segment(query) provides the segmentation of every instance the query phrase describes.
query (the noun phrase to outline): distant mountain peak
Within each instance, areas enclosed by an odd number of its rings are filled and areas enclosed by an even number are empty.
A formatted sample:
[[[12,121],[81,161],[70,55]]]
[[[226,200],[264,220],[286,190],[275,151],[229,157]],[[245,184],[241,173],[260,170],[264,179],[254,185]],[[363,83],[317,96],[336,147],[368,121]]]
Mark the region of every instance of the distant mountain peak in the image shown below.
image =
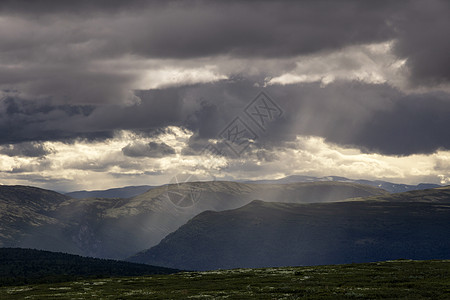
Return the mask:
[[[319,177],[300,175],[291,175],[279,179],[273,180],[258,180],[254,181],[250,180],[244,180],[241,182],[252,183],[283,183],[306,182],[312,182],[331,181],[344,182],[364,184],[378,187],[383,189],[391,193],[396,193],[415,190],[420,190],[424,189],[440,187],[442,185],[427,183],[422,183],[415,185],[402,184],[379,180],[352,179],[344,177],[338,176],[331,176]]]

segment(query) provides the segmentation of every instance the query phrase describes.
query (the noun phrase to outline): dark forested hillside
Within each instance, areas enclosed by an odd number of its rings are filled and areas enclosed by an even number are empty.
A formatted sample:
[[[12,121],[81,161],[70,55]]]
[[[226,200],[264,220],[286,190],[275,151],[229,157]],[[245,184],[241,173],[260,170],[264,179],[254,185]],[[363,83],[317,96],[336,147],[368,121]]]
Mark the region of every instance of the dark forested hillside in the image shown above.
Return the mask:
[[[0,285],[40,283],[59,282],[73,280],[81,278],[95,278],[115,276],[132,276],[156,274],[168,274],[177,272],[177,270],[140,264],[136,264],[120,261],[99,259],[83,257],[75,255],[28,249],[14,248],[0,248]]]

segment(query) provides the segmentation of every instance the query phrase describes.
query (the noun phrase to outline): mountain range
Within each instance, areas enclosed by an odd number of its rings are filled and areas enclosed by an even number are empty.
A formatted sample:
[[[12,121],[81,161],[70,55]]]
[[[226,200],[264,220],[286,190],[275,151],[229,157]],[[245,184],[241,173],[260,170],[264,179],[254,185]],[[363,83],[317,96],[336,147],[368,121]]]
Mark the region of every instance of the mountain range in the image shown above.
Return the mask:
[[[369,185],[381,188],[391,193],[397,193],[410,191],[427,189],[441,187],[437,184],[426,183],[422,183],[415,185],[411,185],[394,183],[386,181],[378,180],[349,179],[349,178],[338,176],[334,176],[318,177],[299,175],[291,175],[280,179],[272,180],[255,180],[257,181],[248,180],[242,181],[249,183],[282,183],[305,182],[332,181],[354,183]]]
[[[281,184],[290,183],[307,182],[330,181],[365,184],[381,188],[391,193],[395,193],[441,187],[438,184],[422,183],[414,185],[401,184],[378,180],[360,180],[350,179],[345,177],[335,176],[318,177],[299,175],[293,175],[274,180],[236,180],[236,182],[247,183],[260,183]],[[80,199],[87,198],[131,198],[146,192],[150,189],[156,186],[144,185],[139,186],[129,186],[118,188],[114,188],[103,190],[99,190],[87,191],[85,190],[68,192],[64,194],[72,198]]]
[[[450,186],[433,189],[355,199],[332,203],[271,203],[260,201],[254,201],[237,209],[222,211],[206,211],[198,215],[162,240],[158,245],[131,257],[130,261],[179,268],[202,270],[286,266],[334,264],[374,261],[405,258],[412,259],[430,259],[449,258],[450,248]]]
[[[332,182],[319,182],[280,184],[251,184],[221,181],[193,182],[155,187],[140,195],[130,198],[98,198],[76,199],[54,192],[36,188],[20,186],[0,186],[0,247],[24,247],[63,252],[94,257],[121,259],[158,244],[163,238],[180,227],[197,214],[207,210],[219,211],[238,208],[256,199],[267,201],[280,201],[294,203],[329,202],[340,201],[348,198],[387,195],[388,193],[380,188],[352,183]]]

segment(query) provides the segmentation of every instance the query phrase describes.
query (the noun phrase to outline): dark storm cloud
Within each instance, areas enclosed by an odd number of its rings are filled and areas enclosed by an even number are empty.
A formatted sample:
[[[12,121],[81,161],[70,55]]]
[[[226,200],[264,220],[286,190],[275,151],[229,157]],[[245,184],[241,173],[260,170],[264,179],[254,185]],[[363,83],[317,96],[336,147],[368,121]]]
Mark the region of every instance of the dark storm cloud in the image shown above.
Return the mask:
[[[82,62],[88,63],[93,59],[115,57],[127,54],[136,54],[144,57],[187,58],[225,54],[243,57],[271,57],[292,56],[339,48],[354,44],[378,42],[393,39],[397,40],[396,53],[407,59],[413,82],[437,83],[448,80],[450,40],[446,37],[449,26],[450,3],[446,1],[342,1],[176,1],[167,2],[145,1],[16,1],[1,1],[0,14],[15,17],[2,22],[0,53],[10,61],[30,61],[66,67],[70,77],[70,69]],[[7,75],[21,80],[20,75],[10,71]],[[35,72],[42,72],[38,65]]]
[[[99,0],[93,1],[89,0],[67,1],[41,0],[2,0],[0,3],[0,11],[4,12],[13,13],[45,14],[48,13],[87,13],[91,11],[100,12],[98,11],[115,12],[130,9],[138,9],[146,6],[152,1],[146,0],[130,0],[126,1],[116,0]],[[157,2],[153,0],[153,4],[157,4]]]
[[[450,24],[449,2],[443,1],[260,1],[173,1],[169,2],[127,1],[11,1],[0,2],[0,86],[3,90],[0,102],[0,144],[50,140],[101,139],[112,137],[115,130],[127,129],[150,134],[168,125],[183,126],[195,132],[185,153],[197,153],[209,138],[214,138],[234,117],[242,115],[242,109],[259,91],[253,82],[237,78],[212,84],[201,84],[145,92],[135,91],[137,98],[130,92],[139,76],[136,64],[128,68],[113,63],[120,60],[126,64],[130,57],[142,59],[169,58],[181,61],[199,57],[213,57],[268,58],[293,57],[303,54],[323,53],[352,45],[395,40],[394,53],[405,60],[413,86],[448,83],[450,79],[450,41],[447,37]],[[271,86],[268,90],[286,113],[263,132],[259,131],[255,146],[266,148],[292,140],[299,134],[321,136],[332,142],[387,154],[430,153],[440,148],[449,149],[449,98],[448,94],[427,93],[407,95],[388,86],[341,82],[322,87],[317,84]],[[257,74],[258,79],[272,74]],[[281,73],[275,67],[273,73]]]
[[[413,95],[401,96],[392,106],[388,111],[377,111],[366,121],[363,129],[354,139],[353,143],[356,145],[361,145],[372,151],[388,154],[394,154],[405,155],[417,153],[430,153],[441,148],[444,149],[450,149],[450,117],[450,98],[448,94],[425,94],[421,95]]]
[[[251,56],[274,57],[297,55],[321,50],[334,49],[350,44],[379,41],[391,38],[391,32],[383,20],[388,12],[384,6],[365,7],[354,1],[344,2],[329,1],[279,2],[268,1],[258,2],[205,2],[181,3],[169,13],[169,19],[157,17],[151,22],[142,35],[143,39],[131,40],[129,45],[141,55],[153,57],[177,57],[181,58],[227,54],[245,57]]]
[[[60,140],[69,142],[77,138],[81,138],[90,140],[101,139],[112,137],[112,132],[111,128],[106,129],[98,128],[91,130],[82,130],[83,122],[93,111],[96,107],[89,105],[54,105],[50,101],[42,100],[38,101],[26,100],[17,97],[9,96],[0,99],[0,144],[15,144],[23,142],[38,141],[49,141]],[[76,127],[70,127],[70,122],[76,123]]]
[[[395,155],[407,155],[415,153],[430,153],[440,149],[450,149],[450,94],[443,93],[406,94],[386,84],[378,85],[355,82],[338,82],[324,86],[317,83],[290,85],[283,86],[273,85],[265,89],[271,97],[284,111],[283,115],[269,124],[264,132],[250,119],[244,114],[244,109],[261,90],[248,80],[225,80],[220,82],[141,92],[142,102],[133,106],[105,105],[81,109],[76,107],[64,110],[60,107],[24,105],[30,101],[9,101],[7,106],[3,103],[3,112],[0,121],[1,137],[4,144],[21,141],[32,141],[37,138],[50,137],[54,139],[88,137],[100,139],[113,136],[115,130],[128,129],[152,136],[162,128],[171,125],[185,127],[195,133],[189,142],[189,148],[183,150],[183,154],[199,154],[208,143],[208,139],[220,138],[219,134],[235,117],[240,117],[257,135],[251,149],[259,148],[272,149],[295,139],[297,135],[310,135],[324,137],[327,141],[343,145],[356,147],[364,151]],[[125,154],[131,156],[151,156],[160,152],[147,145],[139,149],[131,145],[123,150]],[[222,141],[216,146],[226,148]]]
[[[204,85],[199,89],[189,88],[192,94],[197,93],[211,99],[208,104],[202,103],[193,115],[194,122],[187,123],[188,128],[197,133],[190,139],[189,148],[183,151],[187,154],[200,154],[207,144],[206,139],[219,138],[219,134],[236,115],[241,117],[257,135],[255,143],[251,145],[250,149],[260,148],[273,149],[295,139],[297,135],[308,135],[324,137],[327,141],[341,145],[355,147],[365,152],[374,152],[391,155],[408,155],[416,153],[431,153],[439,149],[450,149],[450,117],[450,95],[446,93],[405,94],[388,85],[378,85],[359,83],[338,82],[322,87],[317,83],[281,86],[274,85],[266,88],[271,96],[285,112],[280,118],[267,125],[264,132],[250,119],[245,117],[244,108],[260,90],[248,82],[246,87],[241,81],[239,84],[222,82],[214,84]],[[226,145],[220,144],[215,147],[226,149]],[[232,95],[225,93],[230,90],[234,91]],[[208,113],[209,117],[199,117]]]
[[[411,72],[411,83],[414,85],[433,85],[443,83],[450,82],[450,39],[448,38],[450,25],[450,1],[433,1],[411,1],[408,6],[404,6],[403,13],[399,13],[393,20],[396,30],[396,35],[397,41],[395,49],[395,53],[401,57],[406,58]]]
[[[126,74],[122,74],[116,70],[103,71],[93,70],[86,66],[81,67],[76,65],[78,62],[71,62],[67,61],[63,66],[51,66],[55,63],[51,61],[47,63],[35,66],[31,66],[14,68],[2,68],[0,63],[0,85],[7,86],[17,87],[30,97],[43,97],[51,100],[55,103],[73,104],[123,103],[136,101],[133,97],[132,92],[129,87],[132,82],[136,79],[136,75]]]
[[[396,43],[395,52],[400,56],[406,58],[413,84],[432,84],[448,82],[450,66],[447,53],[450,47],[447,31],[449,24],[449,3],[443,1],[341,1],[171,1],[10,1],[0,2],[0,62],[0,86],[14,87],[31,97],[48,97],[59,103],[114,103],[133,102],[130,92],[139,76],[137,70],[125,70],[112,64],[117,59],[127,60],[131,57],[184,59],[225,55],[244,58],[266,57],[277,58],[335,50],[350,45],[379,42],[394,39]]]
[[[28,141],[61,140],[67,142],[77,139],[86,139],[91,140],[111,138],[116,130],[129,129],[152,136],[161,132],[160,128],[170,125],[181,125],[189,113],[195,111],[196,101],[189,102],[192,107],[183,104],[183,96],[178,89],[165,89],[167,90],[137,93],[143,99],[140,104],[125,107],[121,105],[56,105],[49,101],[39,100],[41,101],[26,100],[16,97],[10,96],[0,99],[0,144],[10,144]]]
[[[298,86],[294,85],[283,88],[274,86],[271,90],[274,98],[283,105],[286,112],[283,118],[269,126],[266,134],[261,136],[260,142],[272,145],[277,142],[290,140],[297,134],[319,136],[324,137],[327,141],[346,146],[354,146],[366,152],[373,152],[391,155],[408,155],[418,153],[431,153],[439,149],[450,149],[450,120],[450,94],[441,93],[405,94],[387,85],[369,85],[371,84],[338,82],[323,88],[319,88],[313,84]]]
[[[167,3],[138,1],[134,2],[102,1],[98,2],[82,1],[5,1],[0,6],[0,60],[5,66],[0,65],[0,84],[16,87],[28,95],[50,97],[59,102],[86,103],[124,102],[138,75],[135,70],[125,70],[113,66],[112,61],[131,56],[145,58],[165,58],[184,59],[222,55],[245,57],[276,57],[289,56],[339,48],[351,44],[382,41],[393,37],[392,32],[385,21],[390,9],[388,5],[363,5],[355,1],[339,2],[332,1],[280,2],[263,2],[175,1]]]
[[[188,57],[207,56],[221,54],[275,56],[293,55],[327,49],[331,49],[357,43],[380,41],[393,36],[385,19],[396,5],[385,2],[375,4],[355,1],[286,1],[282,2],[266,1],[253,2],[237,1],[172,1],[168,3],[136,1],[125,4],[119,1],[102,1],[98,2],[84,1],[77,2],[67,1],[6,1],[0,8],[5,13],[26,13],[40,16],[50,14],[53,22],[72,13],[82,19],[100,17],[91,24],[100,27],[86,29],[82,23],[68,28],[61,28],[61,32],[74,33],[73,42],[81,42],[89,39],[105,41],[101,49],[106,52],[115,51],[138,54],[150,57]],[[51,36],[56,37],[55,44],[60,39],[67,39],[67,36],[44,34],[44,38]],[[115,15],[103,19],[105,11]],[[123,17],[123,12],[128,12],[132,18]],[[47,22],[37,20],[41,25]]]
[[[168,145],[162,142],[162,143],[151,142],[147,144],[141,143],[133,143],[128,145],[122,149],[123,154],[127,156],[134,157],[152,157],[159,158],[174,154],[176,153],[174,149]]]
[[[51,151],[47,149],[41,144],[33,142],[24,142],[26,143],[21,143],[17,144],[7,145],[0,147],[0,154],[4,154],[12,157],[16,156],[35,157],[39,157],[44,156],[51,153]]]

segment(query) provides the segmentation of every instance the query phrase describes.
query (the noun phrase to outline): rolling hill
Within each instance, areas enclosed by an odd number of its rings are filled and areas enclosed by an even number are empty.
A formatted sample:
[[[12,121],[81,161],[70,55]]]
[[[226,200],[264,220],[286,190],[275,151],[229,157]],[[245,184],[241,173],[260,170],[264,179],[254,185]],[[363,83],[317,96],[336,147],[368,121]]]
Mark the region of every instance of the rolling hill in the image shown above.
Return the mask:
[[[48,206],[46,200],[39,200],[44,190],[28,188],[36,196],[30,196],[31,203],[18,199],[8,200],[8,205],[4,204],[3,214],[8,215],[14,214],[17,218],[8,223],[2,219],[2,235],[1,246],[33,248],[52,251],[57,251],[95,257],[121,259],[153,246],[160,242],[166,235],[172,232],[196,215],[206,210],[226,210],[240,207],[256,199],[275,201],[281,199],[285,202],[299,203],[339,201],[351,197],[363,197],[388,194],[379,188],[351,183],[329,182],[283,184],[250,184],[214,181],[215,182],[196,182],[156,187],[136,197],[125,199],[116,198],[112,199],[97,198],[75,199],[48,191],[49,195],[58,196],[49,202],[53,204]],[[40,207],[34,216],[26,213],[36,205]],[[11,187],[9,189],[27,189],[27,187]],[[44,220],[38,224],[36,218]]]
[[[387,194],[386,191],[368,186],[338,183],[302,183],[283,185],[266,185],[246,184],[230,182],[193,182],[154,188],[143,194],[129,199],[94,199],[72,200],[67,201],[58,207],[58,218],[66,220],[72,224],[62,235],[71,237],[77,248],[83,250],[77,254],[97,257],[116,258],[125,258],[141,250],[155,245],[167,235],[175,230],[197,214],[206,210],[223,210],[235,208],[245,205],[254,199],[262,199],[270,201],[281,199],[292,202],[338,201],[349,197]],[[185,199],[184,203],[177,203],[181,199]]]
[[[402,258],[415,259],[437,259],[450,258],[450,192],[450,187],[385,196],[333,203],[269,203],[261,201],[254,201],[241,208],[219,212],[207,211],[200,214],[161,241],[158,245],[131,257],[129,261],[179,268],[201,270],[224,269],[242,267],[246,268],[303,265],[312,265],[363,262]]]
[[[142,185],[140,186],[128,186],[120,188],[114,188],[105,190],[101,190],[85,191],[87,190],[79,191],[75,191],[64,194],[72,198],[78,199],[91,198],[130,198],[141,194],[146,192],[154,186]]]
[[[58,206],[70,199],[69,197],[55,192],[34,187],[22,186],[12,186],[0,185],[0,247],[12,246],[24,243],[29,238],[31,238],[37,228],[48,226],[59,227],[64,226],[64,222],[58,219],[53,217],[52,213],[56,210]]]
[[[421,190],[442,187],[437,184],[426,183],[422,183],[415,185],[402,184],[379,180],[350,179],[345,177],[337,176],[315,177],[311,176],[297,175],[292,175],[286,177],[274,180],[255,180],[257,181],[247,180],[243,182],[250,183],[282,183],[309,182],[332,181],[354,183],[363,184],[378,187],[383,189],[391,193],[398,193],[417,190]]]

